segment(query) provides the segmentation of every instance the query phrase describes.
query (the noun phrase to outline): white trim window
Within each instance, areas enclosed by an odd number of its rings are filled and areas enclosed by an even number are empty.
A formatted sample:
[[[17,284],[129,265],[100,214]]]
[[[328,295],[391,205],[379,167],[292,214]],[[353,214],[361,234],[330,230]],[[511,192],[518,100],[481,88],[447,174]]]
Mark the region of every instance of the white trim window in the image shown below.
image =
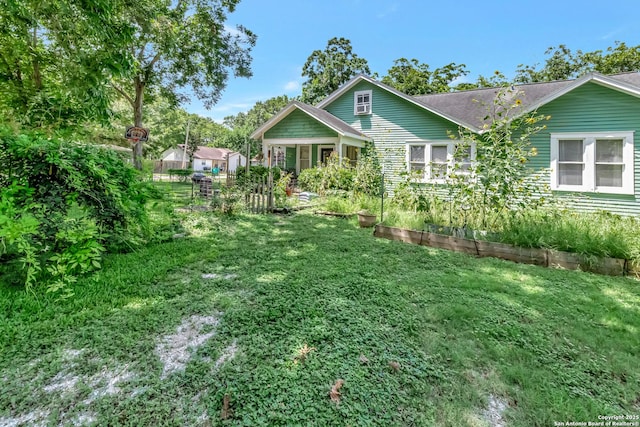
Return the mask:
[[[284,169],[286,165],[286,147],[282,146],[274,146],[272,150],[273,155],[272,160],[271,167],[278,167]]]
[[[406,160],[408,171],[411,175],[424,182],[430,182],[443,183],[451,172],[455,170],[456,174],[469,174],[475,155],[475,151],[474,147],[467,148],[468,154],[462,159],[456,162],[454,157],[456,148],[456,141],[434,141],[432,142],[412,142],[407,144]]]
[[[371,114],[372,108],[372,90],[366,90],[362,91],[358,91],[354,92],[354,115],[366,115]]]
[[[568,191],[591,192],[618,194],[634,194],[634,132],[590,132],[588,133],[551,133],[551,189],[558,191]]]

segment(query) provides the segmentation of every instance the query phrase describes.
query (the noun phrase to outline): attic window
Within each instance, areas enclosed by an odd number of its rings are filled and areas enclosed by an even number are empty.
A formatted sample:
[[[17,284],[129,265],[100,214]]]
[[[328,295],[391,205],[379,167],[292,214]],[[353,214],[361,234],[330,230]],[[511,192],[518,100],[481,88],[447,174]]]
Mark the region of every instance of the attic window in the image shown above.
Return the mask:
[[[354,93],[354,115],[366,115],[371,114],[372,94],[372,90],[366,90],[364,91],[358,91]]]

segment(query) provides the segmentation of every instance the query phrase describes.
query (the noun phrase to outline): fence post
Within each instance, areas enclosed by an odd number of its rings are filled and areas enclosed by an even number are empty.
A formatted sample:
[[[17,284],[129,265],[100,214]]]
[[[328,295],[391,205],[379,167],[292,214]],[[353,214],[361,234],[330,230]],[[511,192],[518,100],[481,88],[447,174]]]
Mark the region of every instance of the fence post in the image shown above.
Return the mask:
[[[382,174],[380,195],[381,199],[381,213],[380,222],[383,222],[384,220],[383,216],[384,214],[384,192],[385,186],[384,184],[385,174],[383,170]]]
[[[273,172],[271,168],[270,167],[269,171],[267,183],[267,189],[268,197],[267,195],[268,201],[267,199],[268,207],[268,211],[271,212],[273,208]]]

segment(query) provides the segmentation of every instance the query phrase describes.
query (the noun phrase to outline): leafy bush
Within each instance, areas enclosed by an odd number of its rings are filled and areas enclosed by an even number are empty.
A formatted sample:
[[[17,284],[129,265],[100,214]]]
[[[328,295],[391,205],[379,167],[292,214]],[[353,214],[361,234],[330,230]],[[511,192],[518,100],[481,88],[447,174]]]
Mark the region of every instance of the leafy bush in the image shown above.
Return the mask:
[[[274,182],[274,187],[273,191],[275,202],[275,206],[281,208],[287,206],[287,191],[290,187],[291,179],[291,174],[284,174],[278,179]]]
[[[319,193],[322,177],[322,169],[319,167],[315,167],[302,170],[298,176],[297,181],[297,185],[301,190],[310,192]]]
[[[521,101],[517,98],[524,95],[520,90],[505,88],[497,93],[496,98],[491,104],[485,106],[487,113],[485,120],[489,120],[481,134],[460,128],[458,135],[450,134],[451,138],[458,141],[454,153],[453,171],[446,177],[449,199],[457,205],[457,209],[467,208],[479,212],[483,228],[489,228],[504,221],[516,210],[526,210],[545,204],[546,198],[537,196],[545,191],[545,185],[538,180],[531,180],[532,171],[528,164],[537,154],[537,149],[531,146],[530,138],[547,127],[540,122],[551,119],[535,112],[519,116]],[[464,173],[457,172],[470,158],[473,151],[477,154]]]
[[[16,134],[5,129],[0,131],[0,237],[2,243],[0,255],[6,260],[20,260],[23,266],[22,282],[30,286],[41,280],[49,283],[50,289],[56,290],[71,282],[75,276],[99,267],[99,257],[105,249],[119,250],[151,236],[145,202],[158,195],[149,184],[141,181],[139,173],[126,163],[114,151],[98,147],[45,138],[34,134]]]
[[[353,191],[357,194],[364,194],[372,196],[375,196],[380,194],[382,174],[379,162],[375,150],[372,145],[369,145],[366,150],[364,150],[356,165],[353,181]]]
[[[335,152],[327,159],[326,164],[319,165],[314,168],[305,169],[300,174],[298,180],[298,184],[300,188],[306,191],[310,191],[325,195],[332,190],[352,191],[354,187],[354,179],[355,173],[354,168],[350,166],[348,159],[344,159],[341,163],[338,156]]]
[[[352,214],[358,211],[358,205],[352,200],[348,198],[344,197],[333,196],[328,198],[327,199],[323,206],[327,211],[332,212],[346,214]]]

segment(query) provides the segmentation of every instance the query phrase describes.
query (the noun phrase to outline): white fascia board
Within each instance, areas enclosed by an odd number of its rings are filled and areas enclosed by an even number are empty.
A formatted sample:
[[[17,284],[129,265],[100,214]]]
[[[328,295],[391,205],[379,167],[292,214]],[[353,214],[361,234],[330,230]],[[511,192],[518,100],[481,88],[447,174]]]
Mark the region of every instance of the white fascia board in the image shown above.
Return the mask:
[[[542,106],[553,101],[558,98],[583,85],[589,82],[593,82],[602,86],[610,88],[633,96],[640,97],[640,88],[611,78],[597,73],[590,73],[577,79],[572,83],[540,100],[536,103],[524,110],[520,115],[526,114],[536,110]]]
[[[284,146],[301,145],[324,144],[333,144],[338,143],[339,139],[338,137],[320,137],[316,138],[281,138],[263,139],[263,146],[276,146],[280,145]]]
[[[340,143],[347,146],[353,146],[361,148],[365,146],[365,143],[361,140],[356,139],[349,136],[345,136],[345,137],[340,138]]]
[[[308,115],[311,118],[321,123],[342,137],[347,135],[365,140],[371,140],[366,137],[352,134],[348,132],[345,132],[331,125],[320,118],[315,116],[296,101],[293,101],[275,116],[273,117],[250,135],[250,139],[264,139],[264,134],[281,120],[290,114],[293,110],[297,109]]]
[[[481,131],[474,126],[452,117],[446,114],[422,104],[412,97],[401,92],[393,88],[364,75],[359,75],[331,94],[317,105],[317,108],[323,108],[331,103],[361,81],[365,81],[379,88],[395,95],[420,108],[460,126],[464,127],[478,134]]]
[[[367,136],[358,135],[346,132],[342,135],[342,136],[355,139],[362,141],[369,142],[373,139]]]

